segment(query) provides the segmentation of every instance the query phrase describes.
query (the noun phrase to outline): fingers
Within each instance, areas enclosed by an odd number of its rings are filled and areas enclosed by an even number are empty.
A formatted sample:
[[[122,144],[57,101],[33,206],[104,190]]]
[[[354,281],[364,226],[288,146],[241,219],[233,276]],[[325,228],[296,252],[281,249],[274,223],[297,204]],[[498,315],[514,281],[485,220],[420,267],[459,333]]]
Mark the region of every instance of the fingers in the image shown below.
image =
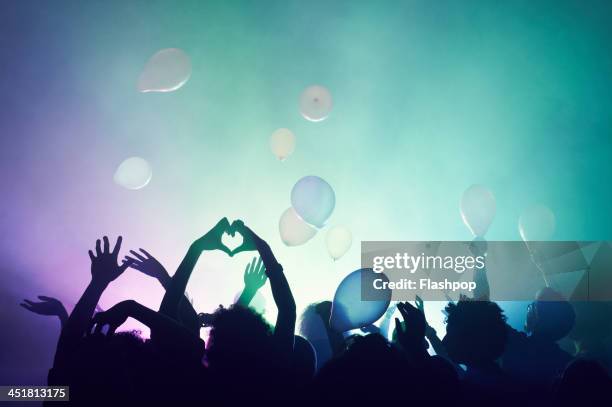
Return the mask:
[[[250,265],[250,273],[255,273],[256,271],[256,267],[257,259],[258,258],[254,257],[251,262]]]
[[[154,257],[148,252],[144,249],[142,248],[138,249],[149,259],[154,259]]]
[[[120,273],[123,273],[126,269],[132,265],[132,263],[131,261],[127,261],[123,263],[118,267]]]
[[[138,259],[143,262],[147,260],[147,259],[135,251],[134,250],[130,250],[130,253],[136,257]],[[128,258],[128,256],[125,257]]]
[[[116,256],[118,253],[121,247],[122,241],[122,236],[118,236],[115,246],[113,249],[112,254]]]
[[[23,302],[24,302],[31,306],[36,305],[36,303],[27,299],[24,299]]]
[[[109,240],[107,236],[104,236],[103,239],[103,253],[109,253]]]
[[[43,301],[57,301],[57,299],[54,299],[56,298],[40,295],[39,294],[38,298]]]
[[[131,263],[131,267],[138,269],[140,269],[140,266],[142,266],[142,262],[139,261],[131,257],[126,255],[122,261],[124,263]]]
[[[94,253],[90,250],[89,249],[88,253],[91,261],[93,262],[95,259]]]
[[[398,336],[402,335],[403,333],[403,332],[400,320],[397,318],[395,318],[395,328]]]
[[[97,239],[96,242],[96,246],[95,248],[96,252],[96,256],[99,257],[102,253],[101,247],[101,243],[100,239]]]
[[[33,311],[33,310],[30,305],[24,303],[20,303],[19,305],[29,311]]]
[[[255,267],[255,271],[256,270],[261,273],[263,268],[263,261],[261,257],[260,256]]]
[[[405,302],[399,302],[397,306],[398,310],[399,310],[401,315],[404,320],[405,321],[409,320],[409,318]]]

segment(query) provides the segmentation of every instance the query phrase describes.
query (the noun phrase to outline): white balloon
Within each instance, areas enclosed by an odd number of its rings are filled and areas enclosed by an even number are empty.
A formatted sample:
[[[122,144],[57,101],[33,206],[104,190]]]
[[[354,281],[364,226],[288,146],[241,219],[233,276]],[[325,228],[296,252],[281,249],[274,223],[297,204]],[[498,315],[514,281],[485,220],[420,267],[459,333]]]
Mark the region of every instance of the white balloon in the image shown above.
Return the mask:
[[[519,217],[519,230],[521,237],[525,242],[532,241],[546,241],[550,239],[554,233],[556,225],[555,215],[546,205],[537,204],[526,209]]]
[[[292,189],[291,194],[291,200],[292,206],[300,218],[310,225],[320,228],[324,226],[326,221],[331,215],[335,206],[335,194],[330,184],[323,179],[317,176],[305,176],[299,180]]]
[[[273,153],[276,157],[282,161],[292,154],[295,148],[296,142],[294,134],[289,130],[285,128],[280,128],[273,132],[270,138],[270,146]]]
[[[348,228],[341,226],[334,226],[328,230],[326,237],[326,243],[327,249],[331,257],[336,260],[340,258],[350,249],[352,242],[352,234]]]
[[[304,90],[300,97],[300,111],[303,117],[308,120],[314,122],[318,122],[327,118],[331,112],[333,106],[333,102],[331,94],[327,88],[319,85],[313,85]]]
[[[486,233],[492,222],[496,212],[496,202],[493,193],[485,186],[476,184],[469,187],[464,193],[461,200],[460,208],[463,221],[473,234],[474,236],[483,237]]]
[[[150,181],[152,177],[152,169],[149,163],[141,157],[130,157],[122,162],[118,167],[114,175],[114,182],[119,185],[127,189],[134,190],[140,189],[146,186]]]
[[[306,223],[301,219],[293,208],[289,207],[281,216],[279,223],[279,230],[282,241],[288,246],[296,246],[304,244],[317,234],[317,230]]]
[[[138,80],[137,88],[141,92],[170,92],[180,89],[189,79],[192,72],[192,68],[190,58],[184,51],[176,48],[163,49],[154,54],[147,62]]]

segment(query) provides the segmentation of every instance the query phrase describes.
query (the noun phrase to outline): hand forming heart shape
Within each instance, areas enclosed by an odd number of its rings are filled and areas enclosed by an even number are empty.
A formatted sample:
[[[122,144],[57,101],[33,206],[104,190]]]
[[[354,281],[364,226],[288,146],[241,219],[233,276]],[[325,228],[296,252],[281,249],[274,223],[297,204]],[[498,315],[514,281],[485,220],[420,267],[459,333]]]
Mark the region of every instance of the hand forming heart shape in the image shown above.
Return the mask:
[[[194,246],[199,250],[220,250],[225,252],[231,257],[240,252],[257,250],[254,233],[240,220],[236,220],[230,225],[227,218],[222,218],[209,232],[199,239],[194,242]],[[237,232],[240,236],[236,236]]]

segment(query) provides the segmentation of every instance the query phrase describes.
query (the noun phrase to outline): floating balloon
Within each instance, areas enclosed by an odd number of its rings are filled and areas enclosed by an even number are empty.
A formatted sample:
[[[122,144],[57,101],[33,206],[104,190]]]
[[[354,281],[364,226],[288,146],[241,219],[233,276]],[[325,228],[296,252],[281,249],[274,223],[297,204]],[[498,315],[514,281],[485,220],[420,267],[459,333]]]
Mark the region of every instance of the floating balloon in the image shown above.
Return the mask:
[[[191,62],[189,56],[182,50],[175,48],[163,49],[154,54],[147,62],[138,80],[137,86],[139,91],[144,93],[149,92],[171,92],[179,89],[189,80],[192,70]]]
[[[333,103],[331,94],[327,88],[317,85],[313,85],[304,90],[300,97],[300,111],[303,117],[308,120],[314,122],[322,121],[328,117],[332,109]]]
[[[294,134],[289,130],[285,128],[281,128],[273,132],[270,139],[270,143],[271,149],[273,153],[276,157],[282,161],[292,154],[295,148],[296,143]]]
[[[149,183],[152,177],[152,169],[148,162],[142,158],[138,157],[130,157],[122,162],[117,169],[114,175],[114,182],[122,187],[133,190],[141,189]]]
[[[491,224],[496,212],[496,203],[494,195],[489,189],[482,185],[471,185],[464,193],[461,200],[460,208],[463,221],[473,234],[474,236],[481,237],[485,235],[488,229]]]
[[[519,230],[521,237],[525,242],[532,241],[546,241],[550,239],[554,233],[556,224],[555,216],[549,208],[540,204],[538,204],[526,209],[520,216],[519,221]]]
[[[361,297],[362,293],[362,283],[371,285],[374,279],[382,279],[385,281],[389,281],[387,277],[383,274],[374,273],[372,269],[360,269],[353,272],[343,279],[335,292],[330,319],[330,324],[333,329],[339,332],[344,332],[348,330],[362,327],[371,324],[380,318],[385,312],[390,304],[391,296],[391,290],[376,290],[380,296],[380,300],[370,301],[362,301]]]
[[[317,176],[307,176],[300,179],[294,186],[291,192],[291,201],[292,205],[299,217],[309,224],[319,228],[323,226],[333,211],[335,206],[335,194],[331,186],[324,180]]]
[[[326,243],[327,249],[331,257],[335,260],[340,258],[348,251],[351,246],[352,242],[352,235],[350,231],[346,227],[340,226],[334,226],[328,230],[326,237]]]
[[[258,291],[257,291],[252,299],[249,304],[249,308],[251,308],[260,314],[264,314],[265,312],[266,300],[264,296]],[[243,292],[239,292],[235,295],[234,299],[234,303],[236,303],[240,297],[241,293]]]
[[[317,234],[317,230],[306,223],[300,218],[292,207],[290,207],[282,214],[279,223],[279,230],[282,241],[288,246],[297,246],[305,243]]]

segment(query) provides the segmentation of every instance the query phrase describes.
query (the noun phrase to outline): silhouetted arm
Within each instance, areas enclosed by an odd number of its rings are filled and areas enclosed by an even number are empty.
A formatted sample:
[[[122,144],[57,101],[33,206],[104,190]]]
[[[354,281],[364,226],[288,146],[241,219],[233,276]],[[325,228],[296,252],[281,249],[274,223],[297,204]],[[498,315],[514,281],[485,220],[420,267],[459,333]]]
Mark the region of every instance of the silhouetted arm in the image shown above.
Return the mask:
[[[283,269],[274,256],[268,244],[258,236],[239,219],[232,224],[232,230],[237,231],[243,235],[243,245],[234,251],[234,253],[245,250],[251,250],[256,249],[259,253],[263,262],[270,284],[274,300],[278,309],[277,319],[274,333],[281,351],[292,352],[293,348],[296,317],[296,307],[294,299],[288,283],[284,274]]]
[[[426,321],[423,312],[406,302],[398,302],[397,307],[401,314],[404,321],[404,327],[400,322],[399,318],[395,318],[397,338],[401,347],[410,360],[414,362],[423,360],[429,356],[427,352],[424,340],[426,328]]]
[[[40,315],[57,316],[60,322],[61,328],[64,327],[68,319],[68,314],[62,302],[55,298],[46,296],[38,296],[40,302],[36,302],[24,299],[20,306],[32,312]]]
[[[96,255],[90,249],[89,254],[91,261],[91,271],[92,277],[90,282],[66,322],[63,328],[59,339],[54,362],[54,367],[63,364],[66,359],[75,348],[79,340],[82,338],[88,327],[93,313],[103,292],[109,284],[125,271],[130,263],[117,264],[118,253],[121,247],[122,237],[119,236],[112,252],[109,249],[109,243],[108,238],[104,236],[104,248],[101,250],[101,241],[98,239],[96,243]]]
[[[191,245],[173,277],[167,289],[161,304],[159,312],[175,320],[179,320],[179,306],[192,272],[200,256],[204,250],[213,250],[217,249],[222,250],[230,255],[232,254],[226,247],[221,244],[221,237],[224,232],[229,230],[229,223],[227,218],[223,218],[205,235],[196,241]]]
[[[153,343],[167,351],[194,358],[194,360],[200,360],[203,355],[204,349],[204,343],[199,337],[191,332],[179,323],[132,300],[128,300],[117,304],[107,311],[96,314],[92,321],[91,326],[95,326],[94,333],[100,333],[104,324],[109,326],[108,334],[113,334],[117,328],[125,322],[128,317],[132,317],[145,325],[151,329],[151,335]]]
[[[163,265],[147,251],[141,248],[139,253],[133,250],[129,250],[132,256],[125,256],[124,260],[131,263],[130,267],[148,276],[155,278],[162,286],[166,291],[171,284],[171,277]],[[178,319],[185,327],[195,334],[199,335],[200,327],[198,315],[188,298],[184,295],[179,304]]]

